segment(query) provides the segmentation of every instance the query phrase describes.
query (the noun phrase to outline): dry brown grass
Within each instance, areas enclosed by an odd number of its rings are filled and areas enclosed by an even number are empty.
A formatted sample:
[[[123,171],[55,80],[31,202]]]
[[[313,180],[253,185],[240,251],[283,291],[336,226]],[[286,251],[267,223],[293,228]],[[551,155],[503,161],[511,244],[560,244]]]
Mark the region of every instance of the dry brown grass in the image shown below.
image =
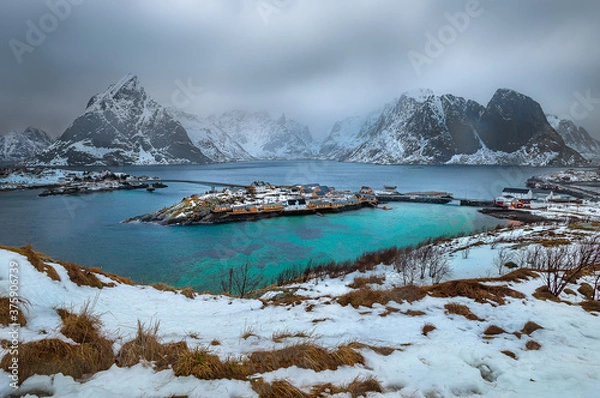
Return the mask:
[[[473,313],[471,311],[466,305],[462,305],[457,303],[447,303],[444,307],[447,314],[454,314],[463,316],[469,320],[479,321],[483,321],[485,320],[480,318]]]
[[[397,313],[401,311],[399,309],[387,306],[385,307],[385,311],[378,315],[382,316],[380,317],[385,317],[393,313]]]
[[[414,285],[407,286],[385,290],[373,290],[368,287],[364,287],[341,296],[337,300],[341,306],[351,305],[355,308],[359,308],[361,306],[369,307],[371,308],[374,303],[378,303],[384,305],[391,301],[398,303],[402,303],[406,301],[411,302],[417,301],[425,297],[425,291],[419,287]]]
[[[492,324],[487,327],[483,333],[488,336],[492,336],[497,335],[504,333],[508,333],[505,330],[498,326]]]
[[[590,312],[600,312],[600,301],[584,301],[580,303],[580,305],[585,311]]]
[[[30,245],[19,248],[10,247],[4,246],[0,246],[0,249],[3,249],[15,252],[24,256],[27,257],[28,261],[32,264],[37,271],[44,273],[53,280],[58,281],[62,280],[54,268],[43,261],[43,258],[48,258],[40,253],[34,251]]]
[[[436,328],[433,324],[427,323],[422,327],[422,335],[427,336],[428,334],[429,333],[436,329]]]
[[[116,282],[127,285],[135,285],[135,282],[134,282],[129,278],[110,273],[107,272],[98,267],[90,267],[89,271],[105,276],[111,279]]]
[[[151,284],[150,286],[160,291],[166,291],[170,292],[177,293],[177,290],[173,287],[163,283],[159,283],[155,284]]]
[[[532,296],[538,299],[539,300],[544,300],[556,302],[561,302],[561,300],[557,297],[551,293],[546,285],[543,285],[536,289]]]
[[[349,348],[356,349],[369,349],[375,352],[380,355],[387,356],[391,355],[393,352],[397,350],[396,348],[385,346],[379,346],[369,345],[355,341],[353,342],[352,342],[347,345]]]
[[[476,280],[457,280],[443,283],[427,288],[430,295],[434,297],[458,297],[458,296],[470,298],[479,303],[494,302],[500,305],[505,305],[505,297],[520,298],[525,298],[525,295],[506,286],[491,286],[483,284]]]
[[[295,332],[293,333],[287,330],[282,330],[284,331],[278,331],[273,333],[271,338],[274,342],[279,343],[283,342],[284,339],[293,338],[311,338],[310,334],[308,334],[304,332]]]
[[[251,388],[258,394],[259,398],[309,398],[312,396],[305,393],[285,380],[276,380],[271,383],[264,382],[262,378],[251,380]]]
[[[158,335],[159,323],[145,327],[138,319],[138,328],[136,337],[122,346],[117,355],[116,360],[117,365],[121,367],[131,367],[143,360],[154,363],[155,369],[160,370],[166,369],[171,365],[176,364],[181,356],[188,352],[187,344],[184,342],[161,344]]]
[[[426,315],[426,312],[418,310],[413,310],[409,309],[408,311],[402,312],[402,314],[414,317],[418,316],[422,316]]]
[[[524,268],[519,269],[506,274],[498,278],[492,279],[492,281],[515,282],[519,282],[526,281],[532,279],[539,278],[540,276],[538,273],[530,269]]]
[[[526,349],[529,350],[538,350],[541,348],[541,344],[537,342],[534,340],[528,340],[526,344]]]
[[[328,397],[337,394],[350,394],[351,398],[366,397],[369,392],[375,392],[382,393],[383,389],[378,380],[371,376],[364,378],[356,377],[350,384],[341,386],[336,386],[330,383],[315,385],[317,386],[312,387],[310,397],[320,398],[321,397]]]
[[[515,353],[509,350],[502,350],[501,353],[515,360],[517,360],[517,357]]]
[[[535,331],[540,329],[544,329],[542,326],[532,321],[528,321],[524,326],[521,331],[522,334],[530,335]]]
[[[182,289],[178,292],[181,294],[186,297],[190,299],[194,299],[197,293],[191,288],[187,287],[187,288]]]
[[[249,374],[246,363],[233,358],[229,358],[223,362],[217,355],[209,353],[205,348],[199,348],[192,351],[186,350],[181,352],[173,368],[176,376],[193,376],[200,379],[209,380],[228,379],[245,380]]]
[[[108,369],[114,362],[114,356],[112,346],[112,342],[101,336],[99,331],[100,323],[99,318],[91,313],[91,306],[87,303],[78,315],[63,309],[57,310],[63,321],[61,333],[79,344],[71,344],[58,339],[46,339],[27,343],[19,345],[19,382],[22,382],[33,374],[42,374],[49,375],[60,373],[71,376],[76,379],[80,379],[85,375],[93,374],[99,371]],[[0,363],[0,367],[6,370],[12,360],[11,356],[6,355]]]
[[[246,326],[242,332],[240,336],[240,338],[244,339],[245,340],[249,338],[250,337],[259,337],[255,332],[253,327],[249,326]]]
[[[356,277],[353,282],[347,285],[349,287],[355,289],[359,289],[364,287],[368,284],[373,284],[382,285],[385,280],[385,276],[380,276],[372,275],[369,277]]]
[[[573,290],[569,288],[566,288],[562,291],[566,294],[569,295],[573,295],[575,296],[576,294],[574,290],[573,292]]]
[[[57,263],[63,266],[67,271],[70,280],[79,286],[83,286],[83,285],[101,289],[104,287],[111,287],[116,286],[113,284],[108,284],[101,282],[94,272],[86,268],[74,263],[63,261],[57,261]]]
[[[113,363],[112,346],[110,350],[110,356],[108,351],[105,352],[91,344],[84,344],[74,345],[55,338],[31,342],[19,345],[19,384],[34,374],[49,375],[60,373],[71,376],[75,379],[80,379],[85,375],[90,375],[109,368]],[[6,371],[12,360],[11,355],[5,355],[0,362],[0,367]]]
[[[17,299],[17,303],[11,303],[11,299],[8,297],[0,297],[0,325],[8,326],[13,323],[17,323],[21,326],[26,326],[27,320],[23,312],[23,305],[21,305],[21,301]],[[10,311],[15,309],[18,311],[15,318],[17,319],[13,318],[14,314],[11,315]]]
[[[306,296],[299,295],[295,295],[293,290],[285,290],[285,291],[267,300],[262,300],[265,305],[286,306],[295,306],[300,304],[307,300],[311,300],[311,298]]]
[[[593,299],[594,295],[595,292],[593,287],[590,284],[583,282],[577,290],[579,293],[583,295],[586,299],[591,300]]]
[[[340,365],[353,366],[357,364],[364,364],[364,357],[359,353],[347,345],[341,346],[334,350],[328,350],[310,343],[302,343],[289,346],[278,350],[268,351],[255,351],[249,355],[249,359],[248,366],[250,374],[270,372],[282,368],[287,368],[292,366],[296,366],[300,368],[313,370],[317,372],[325,370],[336,370]]]
[[[210,345],[215,346],[221,345],[221,344],[220,340],[216,339],[213,339],[210,343]]]

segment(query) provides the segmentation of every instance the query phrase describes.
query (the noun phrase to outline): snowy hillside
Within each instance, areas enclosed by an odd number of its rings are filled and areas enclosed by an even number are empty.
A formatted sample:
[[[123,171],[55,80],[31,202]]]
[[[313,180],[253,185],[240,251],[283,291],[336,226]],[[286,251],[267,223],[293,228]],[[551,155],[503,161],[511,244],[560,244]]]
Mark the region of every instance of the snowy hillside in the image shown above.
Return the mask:
[[[176,108],[169,108],[169,112],[180,122],[185,129],[192,143],[201,150],[203,154],[209,158],[214,162],[250,161],[254,158],[249,154],[226,132],[215,124],[213,118],[204,118],[188,113]]]
[[[562,138],[548,123],[538,103],[526,96],[511,90],[499,89],[486,107],[470,100],[448,94],[437,96],[429,90],[414,90],[385,105],[381,112],[362,121],[352,119],[336,123],[322,147],[321,155],[327,158],[344,161],[389,164],[442,164],[447,163],[488,164],[548,165],[555,164],[574,165],[586,163],[584,159],[575,151],[566,146]]]
[[[3,136],[0,136],[0,163],[17,163],[29,160],[52,144],[53,140],[42,130],[32,127],[27,127],[22,133],[10,132]]]
[[[405,286],[406,272],[384,264],[338,277],[319,276],[306,282],[271,288],[258,299],[243,299],[131,284],[125,279],[65,263],[60,264],[24,249],[17,253],[0,248],[0,291],[7,307],[10,284],[18,283],[24,327],[19,328],[19,369],[22,383],[15,392],[8,371],[12,356],[8,339],[1,347],[0,378],[9,381],[0,383],[0,395],[70,397],[144,396],[235,397],[353,397],[365,394],[370,397],[472,397],[596,397],[600,391],[600,331],[598,327],[599,301],[594,301],[593,274],[583,274],[568,284],[556,300],[542,288],[547,284],[541,272],[522,269],[498,279],[465,280],[424,287]],[[512,260],[518,268],[528,257],[521,254],[539,247],[555,247],[587,238],[591,232],[585,227],[528,226],[449,240],[438,244],[457,278],[498,275],[497,259]],[[8,282],[9,268],[18,268],[18,282]],[[13,328],[3,325],[0,330],[6,337]],[[7,324],[7,313],[0,320]]]
[[[561,120],[557,117],[553,115],[547,115],[548,122],[562,137],[566,145],[574,149],[587,159],[596,163],[600,162],[600,141],[597,140],[591,137],[587,131],[582,127],[577,127],[571,120]]]
[[[219,116],[209,117],[210,122],[225,132],[243,148],[248,154],[257,159],[305,159],[313,157],[316,145],[308,127],[290,119],[283,115],[277,120],[273,119],[267,112],[249,112],[237,110],[226,112]]]
[[[196,147],[192,144],[181,124],[164,108],[148,96],[135,75],[128,74],[118,82],[110,86],[106,91],[91,98],[84,113],[75,120],[72,124],[52,146],[38,156],[38,163],[50,165],[98,165],[131,164],[138,165],[151,164],[190,163],[205,163],[210,160]]]

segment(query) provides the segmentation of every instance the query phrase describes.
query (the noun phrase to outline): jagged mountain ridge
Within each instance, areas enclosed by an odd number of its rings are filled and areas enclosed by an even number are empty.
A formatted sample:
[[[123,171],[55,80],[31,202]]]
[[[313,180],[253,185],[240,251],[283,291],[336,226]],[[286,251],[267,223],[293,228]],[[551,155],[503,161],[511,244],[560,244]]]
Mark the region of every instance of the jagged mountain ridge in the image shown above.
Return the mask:
[[[570,120],[562,120],[554,115],[547,115],[548,122],[561,136],[566,144],[577,151],[588,160],[595,162],[600,162],[600,142],[592,137],[590,135],[585,128],[576,126],[574,122]]]
[[[33,158],[42,151],[52,144],[53,140],[48,136],[46,132],[35,127],[29,126],[22,132],[10,132],[3,136],[0,136],[0,163],[18,163],[27,161]]]
[[[357,135],[355,126],[342,132],[343,121],[335,125],[325,143],[334,141],[339,144],[328,153],[322,151],[321,155],[331,159],[354,162],[393,164],[443,164],[447,163],[478,164],[557,165],[575,165],[585,163],[585,159],[574,150],[566,146],[562,138],[549,124],[539,104],[529,97],[508,89],[498,89],[485,108],[474,101],[447,94],[438,97],[429,90],[419,90],[407,93],[385,105],[378,116],[365,119]],[[341,145],[343,133],[349,137],[347,146]],[[360,145],[353,145],[357,141],[361,141]]]
[[[96,165],[198,163],[206,163],[210,161],[190,140],[185,129],[167,110],[147,95],[136,75],[128,74],[118,82],[112,85],[105,91],[92,97],[89,101],[85,110],[50,147],[37,157],[38,163],[53,165]]]

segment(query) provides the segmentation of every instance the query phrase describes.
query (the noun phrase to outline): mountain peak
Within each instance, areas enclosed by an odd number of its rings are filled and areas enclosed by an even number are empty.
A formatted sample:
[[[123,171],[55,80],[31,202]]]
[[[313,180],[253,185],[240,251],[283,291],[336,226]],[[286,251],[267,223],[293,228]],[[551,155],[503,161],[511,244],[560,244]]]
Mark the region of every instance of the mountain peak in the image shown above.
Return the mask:
[[[115,83],[110,85],[104,92],[96,95],[91,98],[87,105],[87,108],[104,100],[111,99],[118,99],[134,97],[142,97],[146,95],[144,89],[140,83],[136,74],[128,73]]]
[[[418,88],[416,89],[412,89],[407,91],[403,93],[401,97],[411,98],[417,101],[418,102],[425,102],[429,97],[434,96],[434,92],[432,90],[423,88]]]

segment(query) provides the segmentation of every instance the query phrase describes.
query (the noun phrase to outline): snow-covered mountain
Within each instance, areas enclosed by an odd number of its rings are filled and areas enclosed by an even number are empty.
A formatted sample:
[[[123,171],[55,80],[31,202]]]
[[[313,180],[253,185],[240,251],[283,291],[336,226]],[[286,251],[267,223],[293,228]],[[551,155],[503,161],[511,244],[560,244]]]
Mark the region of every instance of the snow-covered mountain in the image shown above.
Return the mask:
[[[105,91],[92,97],[88,103],[85,112],[71,124],[57,141],[37,157],[39,163],[53,165],[79,165],[150,164],[206,163],[210,161],[190,140],[184,128],[167,110],[147,95],[136,75],[128,74]]]
[[[215,124],[215,117],[203,118],[199,116],[188,113],[176,108],[169,108],[169,112],[180,122],[185,129],[192,143],[202,151],[202,153],[215,162],[249,161],[255,159],[247,152],[225,131]]]
[[[321,155],[333,159],[345,161],[390,164],[429,164],[462,163],[469,164],[570,165],[581,164],[586,162],[577,152],[566,146],[560,135],[549,125],[539,104],[530,98],[511,90],[499,88],[485,108],[476,102],[448,94],[436,97],[430,90],[416,90],[405,94],[384,106],[382,111],[368,117],[361,123],[357,120],[337,122],[330,135],[324,142]]]
[[[238,110],[232,110],[224,113],[219,116],[210,116],[207,121],[224,132],[243,148],[246,153],[256,159],[303,159],[312,158],[317,151],[315,142],[308,127],[282,115],[279,119],[274,119],[266,112],[249,112]]]
[[[587,131],[582,127],[577,127],[571,120],[562,120],[553,115],[547,115],[547,119],[551,126],[560,134],[566,145],[567,145],[577,151],[588,160],[595,162],[600,162],[600,141],[597,140],[591,137]]]
[[[34,127],[28,127],[22,132],[10,132],[3,136],[0,136],[0,163],[17,163],[29,160],[52,144],[53,140],[44,131]]]

